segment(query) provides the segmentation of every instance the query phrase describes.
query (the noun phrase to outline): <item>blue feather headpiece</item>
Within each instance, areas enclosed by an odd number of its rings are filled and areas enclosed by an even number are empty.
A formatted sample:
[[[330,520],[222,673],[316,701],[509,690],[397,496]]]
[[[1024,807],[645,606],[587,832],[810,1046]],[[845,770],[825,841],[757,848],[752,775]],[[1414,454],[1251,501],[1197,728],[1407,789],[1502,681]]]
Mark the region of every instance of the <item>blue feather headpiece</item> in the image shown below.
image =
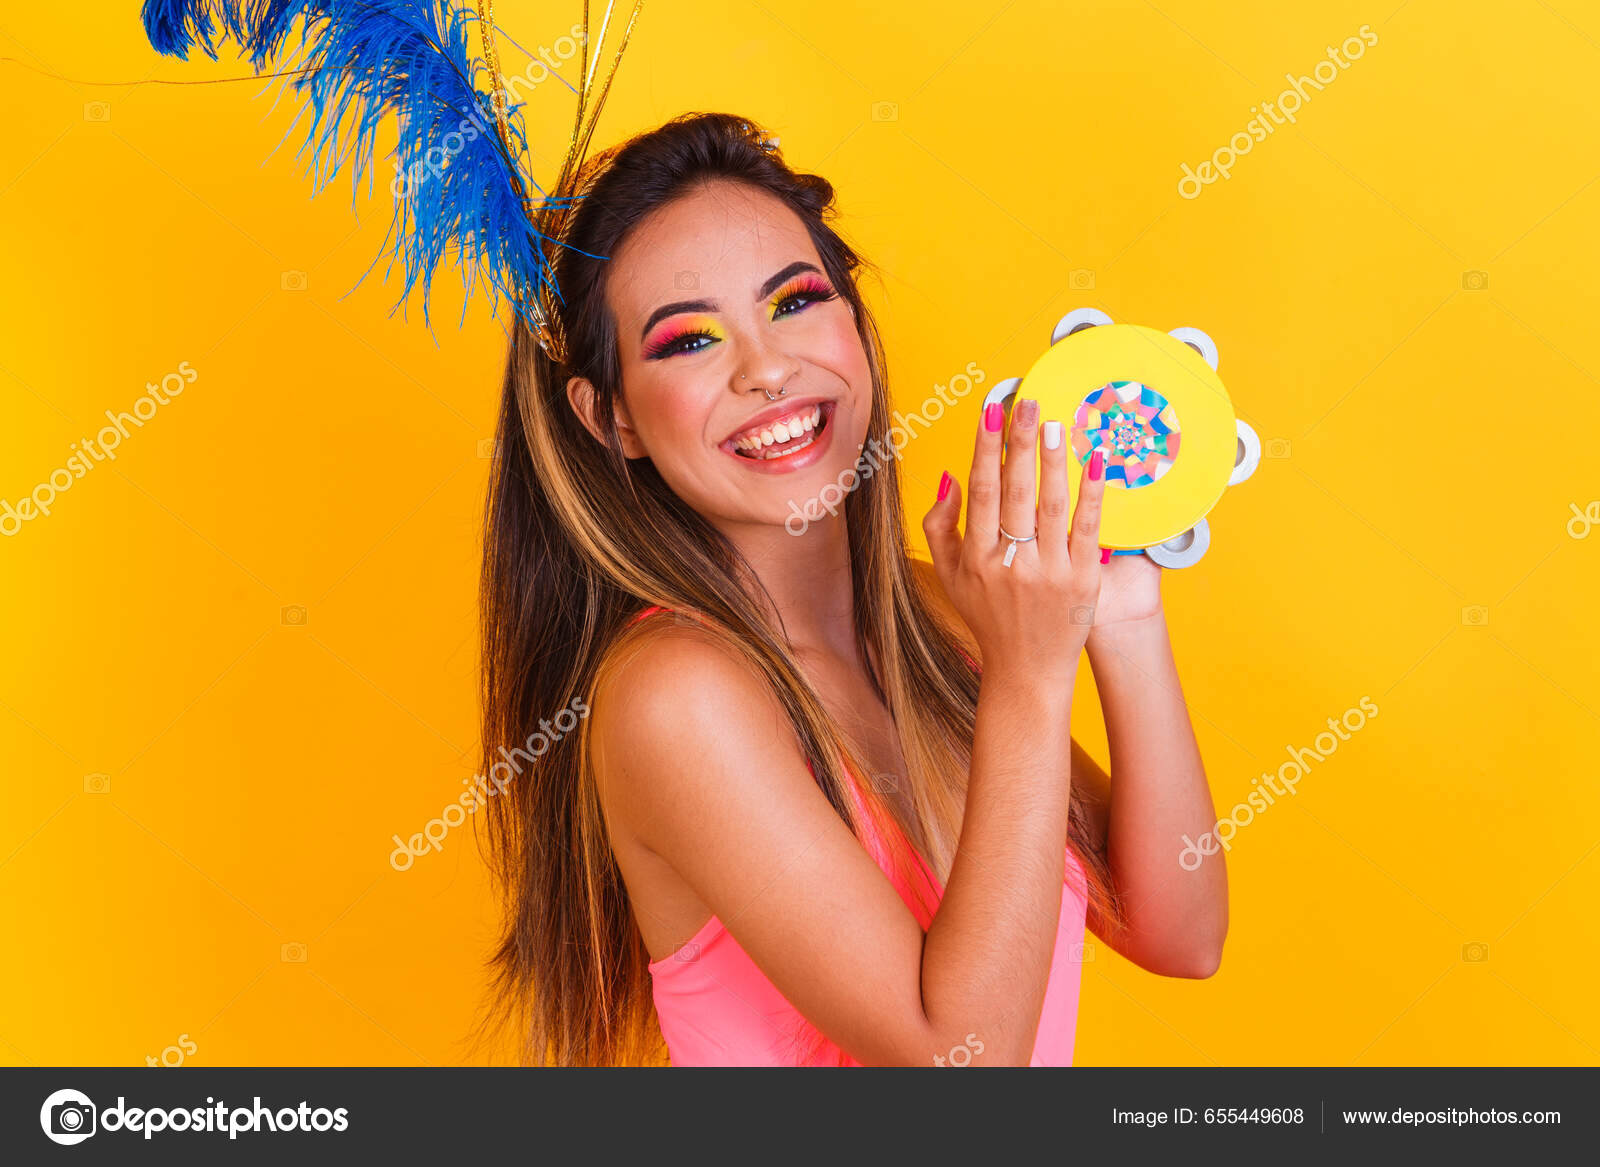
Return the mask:
[[[302,150],[319,191],[348,166],[356,184],[373,174],[372,152],[378,124],[394,116],[399,139],[393,153],[395,213],[384,248],[404,266],[405,284],[397,309],[420,283],[425,320],[433,273],[448,252],[461,264],[465,285],[485,284],[494,302],[507,297],[553,359],[565,364],[567,353],[555,309],[561,295],[554,279],[551,252],[581,194],[571,189],[642,1],[635,2],[609,70],[596,88],[598,45],[590,55],[587,4],[584,0],[582,75],[571,141],[551,195],[524,177],[521,159],[527,150],[522,107],[503,83],[494,38],[492,0],[478,0],[476,16],[449,0],[145,0],[142,17],[151,44],[160,52],[185,59],[196,44],[215,60],[218,45],[232,39],[257,72],[282,56],[299,28],[288,86],[309,100],[310,124]],[[598,39],[603,43],[615,0],[608,0]],[[474,54],[468,37],[476,23],[482,52]]]

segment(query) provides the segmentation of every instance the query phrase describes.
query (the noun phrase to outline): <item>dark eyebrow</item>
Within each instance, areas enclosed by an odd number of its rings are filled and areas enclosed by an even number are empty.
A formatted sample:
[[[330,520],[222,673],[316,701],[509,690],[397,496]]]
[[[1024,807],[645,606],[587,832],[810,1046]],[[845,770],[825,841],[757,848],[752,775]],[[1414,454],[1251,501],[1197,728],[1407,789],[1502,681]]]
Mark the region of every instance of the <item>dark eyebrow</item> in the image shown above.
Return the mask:
[[[717,306],[715,301],[700,299],[674,302],[660,306],[648,317],[641,331],[641,342],[647,336],[651,328],[660,320],[668,316],[682,312],[703,311],[715,311]],[[813,264],[806,261],[797,261],[785,267],[767,279],[762,285],[755,298],[759,300],[764,299],[785,282],[804,270],[824,274]]]

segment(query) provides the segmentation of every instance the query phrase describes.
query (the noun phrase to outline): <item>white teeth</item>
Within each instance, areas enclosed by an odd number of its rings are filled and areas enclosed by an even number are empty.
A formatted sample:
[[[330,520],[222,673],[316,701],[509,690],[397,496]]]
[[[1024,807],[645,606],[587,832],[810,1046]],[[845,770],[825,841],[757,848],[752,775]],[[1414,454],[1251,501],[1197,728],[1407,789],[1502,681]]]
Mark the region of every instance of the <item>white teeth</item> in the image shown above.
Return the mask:
[[[809,435],[820,424],[822,413],[821,406],[814,406],[804,415],[787,418],[756,433],[736,436],[732,442],[735,448],[748,452],[754,459],[763,460],[785,457],[809,446],[813,439]],[[767,452],[765,447],[796,442],[781,451]],[[799,441],[804,435],[805,441]]]
[[[806,414],[788,418],[768,426],[755,433],[737,436],[732,442],[737,449],[758,450],[765,446],[791,441],[812,430],[820,423],[822,412],[820,405],[811,408]]]
[[[764,451],[753,456],[758,460],[771,460],[784,458],[809,446],[816,439],[808,437],[806,440],[781,451],[769,452]]]

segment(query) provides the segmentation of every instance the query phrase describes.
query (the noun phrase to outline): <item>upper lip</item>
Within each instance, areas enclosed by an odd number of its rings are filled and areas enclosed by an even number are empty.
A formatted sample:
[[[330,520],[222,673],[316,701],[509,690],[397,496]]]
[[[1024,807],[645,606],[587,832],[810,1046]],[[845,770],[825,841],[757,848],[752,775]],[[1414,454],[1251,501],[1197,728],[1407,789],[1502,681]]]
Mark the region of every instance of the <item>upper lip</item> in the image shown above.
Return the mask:
[[[748,419],[726,437],[722,444],[730,445],[736,437],[752,429],[799,411],[815,406],[831,403],[833,399],[817,396],[791,399],[781,399]]]

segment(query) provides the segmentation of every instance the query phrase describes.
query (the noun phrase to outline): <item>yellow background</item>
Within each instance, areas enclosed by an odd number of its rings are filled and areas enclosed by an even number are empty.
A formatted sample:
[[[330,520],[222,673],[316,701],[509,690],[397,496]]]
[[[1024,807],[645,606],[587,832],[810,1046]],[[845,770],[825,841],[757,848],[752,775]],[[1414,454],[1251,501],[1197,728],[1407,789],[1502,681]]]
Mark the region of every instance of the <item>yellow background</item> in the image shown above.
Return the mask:
[[[1126,322],[1209,331],[1236,407],[1278,454],[1216,506],[1209,558],[1164,580],[1170,627],[1219,812],[1366,695],[1382,712],[1232,842],[1232,928],[1221,973],[1207,982],[1164,981],[1096,946],[1085,970],[1079,1064],[1574,1064],[1600,1061],[1596,746],[1600,641],[1592,606],[1600,537],[1574,539],[1565,524],[1600,495],[1595,449],[1600,188],[1600,10],[1585,2],[1219,2],[653,3],[647,4],[599,133],[600,145],[694,108],[742,112],[778,132],[788,159],[837,183],[846,231],[887,275],[870,293],[886,326],[897,405],[911,410],[973,360],[992,382],[1027,370],[1066,309],[1089,303]],[[504,336],[478,300],[458,331],[458,281],[441,276],[435,333],[388,311],[398,287],[381,272],[348,297],[388,226],[387,162],[353,214],[345,181],[315,200],[284,136],[293,116],[253,84],[100,88],[38,75],[117,81],[240,76],[240,64],[155,58],[127,2],[9,7],[0,17],[1,227],[0,496],[15,501],[67,461],[71,445],[187,360],[199,379],[0,549],[5,666],[0,673],[0,1062],[141,1064],[188,1035],[190,1064],[447,1064],[502,1056],[466,1048],[495,919],[469,829],[398,874],[388,852],[458,795],[474,749],[477,536]],[[1178,197],[1180,166],[1208,159],[1273,96],[1367,23],[1380,41],[1196,200]],[[904,455],[910,509],[919,518],[943,469],[966,466],[977,395]],[[554,46],[578,4],[499,0],[499,23],[525,47]],[[552,80],[531,96],[538,177],[547,182],[571,114],[570,92]],[[1104,735],[1086,672],[1075,730],[1103,759]]]

